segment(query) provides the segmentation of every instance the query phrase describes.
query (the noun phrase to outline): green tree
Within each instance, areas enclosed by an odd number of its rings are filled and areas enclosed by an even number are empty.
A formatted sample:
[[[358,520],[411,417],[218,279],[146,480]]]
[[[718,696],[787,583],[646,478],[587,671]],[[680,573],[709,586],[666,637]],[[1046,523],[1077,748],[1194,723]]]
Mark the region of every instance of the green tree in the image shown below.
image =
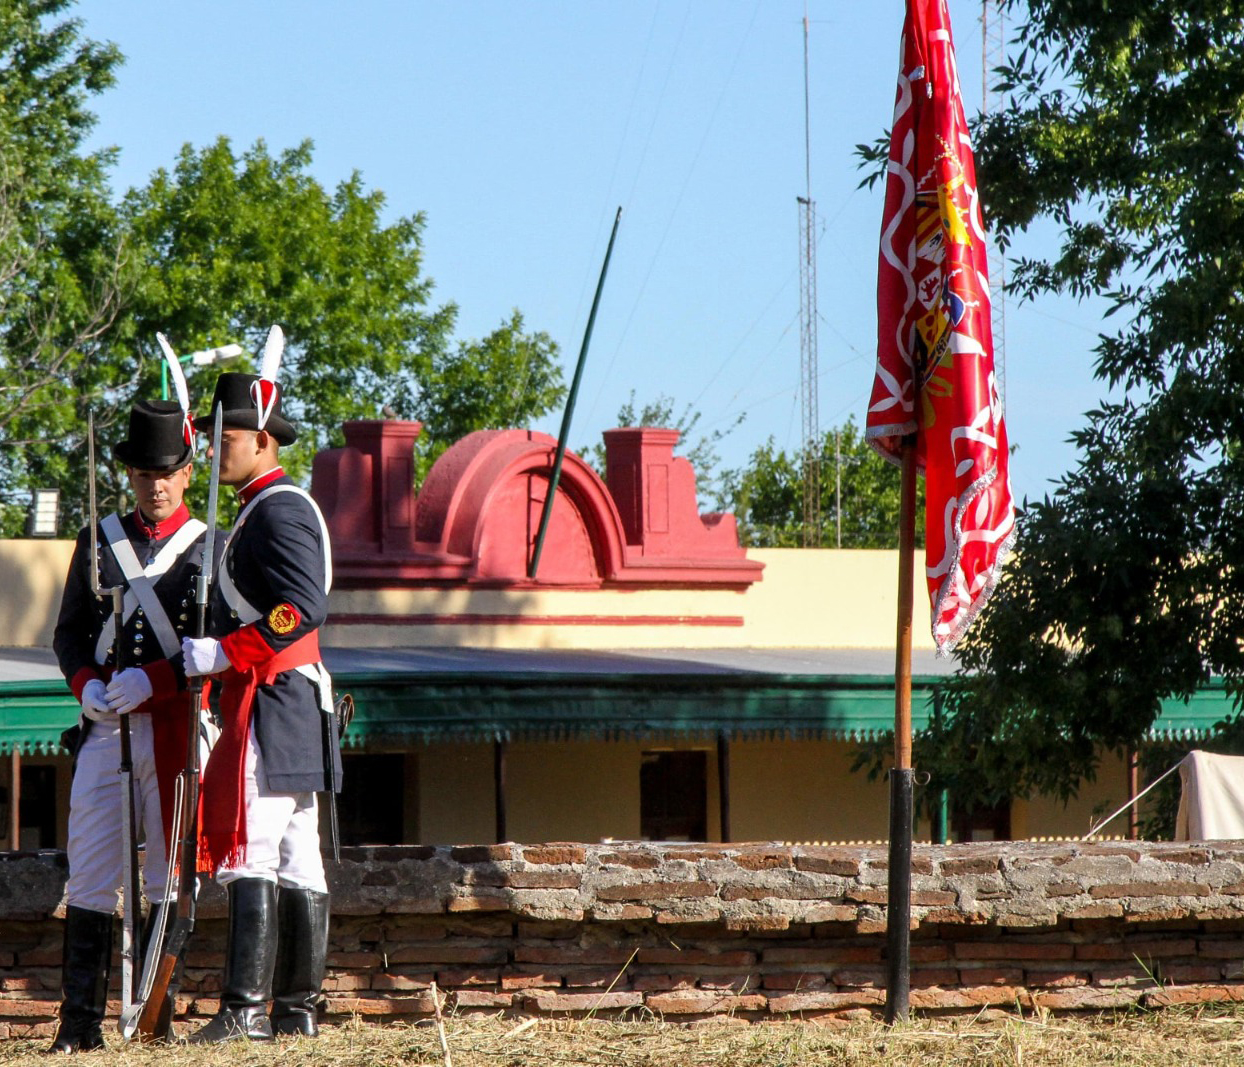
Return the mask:
[[[389,414],[426,421],[429,431],[420,451],[424,467],[458,435],[487,426],[520,423],[550,410],[562,395],[556,345],[544,333],[526,333],[517,311],[483,340],[452,342],[457,307],[432,304],[432,283],[423,272],[422,214],[383,223],[384,194],[366,188],[357,172],[328,191],[312,176],[310,143],[273,155],[261,141],[240,156],[223,137],[202,149],[185,146],[171,170],[158,170],[146,185],[125,195],[118,212],[133,263],[122,306],[97,344],[98,379],[75,383],[93,392],[101,450],[124,433],[128,398],[159,393],[161,360],[154,333],[164,331],[181,353],[232,341],[257,351],[271,323],[281,323],[288,340],[280,374],[287,414],[299,425],[299,441],[282,455],[290,474],[305,480],[315,451],[342,443],[341,422]],[[54,440],[31,466],[30,478],[42,478],[54,464],[65,463],[72,474],[66,486],[69,517],[81,518],[85,472],[81,457]],[[193,406],[205,413],[218,367],[188,368]],[[101,464],[107,502],[123,497],[122,473]],[[191,491],[196,504],[205,494],[205,477]],[[232,369],[254,370],[249,355]]]
[[[117,201],[106,182],[114,151],[87,153],[83,145],[95,122],[88,98],[111,85],[121,56],[117,48],[82,39],[80,22],[62,17],[70,0],[10,0],[0,4],[0,537],[21,533],[29,487],[60,486],[63,530],[84,518],[86,490],[85,412],[96,414],[101,507],[125,506],[124,476],[107,460],[112,444],[124,434],[127,405],[134,395],[158,395],[161,361],[154,334],[163,330],[182,353],[233,341],[254,352],[273,321],[284,326],[289,342],[281,373],[288,413],[300,424],[300,441],[284,455],[291,473],[305,480],[313,452],[341,442],[341,422],[389,413],[426,422],[420,460],[425,467],[452,439],[473,429],[522,423],[555,409],[563,393],[557,346],[543,333],[525,331],[517,310],[483,340],[453,340],[457,307],[432,303],[432,284],[423,271],[422,214],[383,222],[385,200],[355,173],[328,190],[312,177],[310,143],[273,155],[262,141],[238,155],[226,139],[182,150],[172,165]],[[189,369],[192,403],[203,412],[218,368]],[[206,491],[202,476],[191,491],[197,503]],[[247,357],[235,369],[254,369]]]
[[[288,411],[301,429],[292,462],[302,469],[316,450],[340,442],[339,425],[347,418],[379,415],[386,404],[403,416],[410,413],[437,354],[448,345],[457,312],[452,304],[430,307],[431,283],[422,273],[422,215],[382,222],[384,194],[366,188],[357,172],[328,191],[311,175],[312,149],[308,142],[273,156],[261,141],[239,156],[222,137],[202,150],[185,145],[171,171],[158,170],[146,186],[127,194],[121,208],[144,263],[142,282],[111,335],[119,365],[127,355],[139,372],[134,385],[149,391],[156,387],[160,364],[153,334],[163,329],[182,352],[234,340],[257,350],[271,323],[281,323],[288,340],[280,374]],[[195,404],[205,410],[217,367],[192,378]],[[235,369],[252,370],[249,359]]]
[[[10,0],[0,6],[0,485],[6,489],[0,513],[0,533],[21,532],[26,507],[20,491],[31,484],[59,486],[72,468],[71,459],[82,442],[83,404],[78,382],[97,382],[101,339],[112,326],[128,282],[129,259],[109,197],[105,174],[113,153],[83,151],[83,145],[96,119],[86,106],[89,97],[111,85],[121,57],[116,48],[81,38],[79,21],[61,17],[69,0]],[[33,466],[39,480],[27,476]]]
[[[820,456],[820,544],[825,547],[838,547],[839,512],[841,516],[841,548],[894,548],[897,543],[899,500],[899,471],[866,443],[852,418],[842,425],[823,434]],[[722,481],[722,508],[738,516],[741,541],[755,547],[799,547],[803,545],[804,455],[800,452],[788,454],[770,439],[753,452],[747,467],[726,472]],[[923,482],[917,490],[922,508]]]
[[[1027,17],[998,76],[1014,101],[982,122],[977,141],[983,201],[991,228],[1019,251],[1025,227],[1042,217],[1061,227],[1060,247],[1049,258],[1019,257],[1012,269],[1012,290],[1020,296],[1051,292],[1103,297],[1112,317],[1095,350],[1096,375],[1117,397],[1089,414],[1089,426],[1076,435],[1079,463],[1047,498],[1027,504],[1018,518],[1019,546],[989,606],[960,646],[961,670],[932,729],[917,742],[917,762],[961,801],[983,803],[1039,791],[1067,797],[1096,772],[1102,753],[1141,742],[1165,697],[1187,697],[1212,674],[1221,675],[1239,701],[1244,668],[1244,302],[1244,4],[1169,0],[1147,3],[1028,0]]]
[[[525,427],[534,419],[559,407],[566,393],[560,365],[556,362],[559,348],[545,332],[525,333],[523,315],[516,308],[509,319],[481,341],[460,342],[435,354],[412,405],[412,414],[425,424],[420,440],[420,469],[424,474],[434,460],[455,441],[474,430]]]

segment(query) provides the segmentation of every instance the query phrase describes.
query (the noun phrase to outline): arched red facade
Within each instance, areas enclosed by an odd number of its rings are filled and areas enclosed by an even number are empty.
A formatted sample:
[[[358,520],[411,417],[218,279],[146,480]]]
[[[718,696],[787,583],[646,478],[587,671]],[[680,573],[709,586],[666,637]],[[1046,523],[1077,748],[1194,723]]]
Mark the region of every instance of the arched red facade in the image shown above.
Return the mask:
[[[642,428],[606,432],[606,483],[573,452],[565,455],[537,575],[529,579],[527,572],[552,471],[556,443],[549,435],[523,430],[476,431],[456,443],[437,460],[416,496],[413,487],[413,449],[421,427],[418,423],[390,420],[345,423],[346,448],[323,452],[314,459],[312,491],[324,512],[333,539],[335,580],[338,588],[438,584],[509,587],[556,586],[572,588],[688,586],[743,587],[759,579],[762,565],[748,560],[739,543],[733,516],[697,514],[694,471],[686,460],[672,455],[678,431]]]

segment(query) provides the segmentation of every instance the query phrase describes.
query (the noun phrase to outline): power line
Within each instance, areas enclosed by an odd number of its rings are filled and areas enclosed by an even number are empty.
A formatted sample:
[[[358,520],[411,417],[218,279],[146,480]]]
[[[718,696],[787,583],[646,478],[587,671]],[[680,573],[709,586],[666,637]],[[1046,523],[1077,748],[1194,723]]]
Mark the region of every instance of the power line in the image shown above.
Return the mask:
[[[711,113],[703,128],[697,147],[668,216],[660,238],[649,259],[648,265],[635,297],[630,311],[620,331],[617,344],[602,375],[600,387],[592,405],[592,411],[599,401],[645,293],[652,275],[694,175],[705,146],[739,62],[750,39],[751,30],[761,6],[761,0],[757,0],[746,28],[740,40]]]

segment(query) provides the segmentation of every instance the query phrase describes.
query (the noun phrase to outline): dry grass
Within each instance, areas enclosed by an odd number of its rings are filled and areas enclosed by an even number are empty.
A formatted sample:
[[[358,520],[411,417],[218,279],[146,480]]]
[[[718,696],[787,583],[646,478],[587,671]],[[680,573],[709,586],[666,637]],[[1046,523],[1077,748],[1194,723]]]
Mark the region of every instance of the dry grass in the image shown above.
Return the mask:
[[[1086,1018],[920,1021],[889,1029],[877,1023],[860,1023],[838,1030],[795,1021],[750,1026],[723,1022],[677,1027],[655,1019],[630,1022],[540,1020],[526,1023],[500,1018],[448,1018],[444,1026],[452,1067],[800,1067],[807,1065],[905,1067],[1074,1067],[1099,1064],[1119,1067],[1196,1067],[1244,1062],[1244,1008],[1203,1010],[1166,1009],[1156,1014],[1133,1013]],[[284,1040],[270,1045],[240,1043],[210,1048],[121,1046],[110,1038],[112,1051],[79,1056],[79,1064],[120,1064],[126,1067],[214,1067],[275,1064],[279,1067],[377,1067],[416,1065],[445,1067],[445,1054],[434,1022],[403,1026],[346,1025],[327,1028],[318,1040]],[[0,1064],[47,1067],[46,1041],[0,1040]]]

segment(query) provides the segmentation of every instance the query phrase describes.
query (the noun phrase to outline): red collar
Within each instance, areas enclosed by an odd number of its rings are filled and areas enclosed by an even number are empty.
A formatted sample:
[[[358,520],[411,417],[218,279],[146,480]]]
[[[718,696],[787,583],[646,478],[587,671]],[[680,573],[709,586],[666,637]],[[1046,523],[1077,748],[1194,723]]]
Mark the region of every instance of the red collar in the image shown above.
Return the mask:
[[[277,480],[285,476],[284,469],[280,465],[260,475],[238,490],[238,497],[243,506],[249,503],[257,494]]]
[[[187,507],[183,502],[174,513],[162,522],[151,524],[142,513],[140,509],[136,508],[134,514],[135,525],[140,533],[149,541],[156,541],[166,539],[174,533],[191,517]]]

